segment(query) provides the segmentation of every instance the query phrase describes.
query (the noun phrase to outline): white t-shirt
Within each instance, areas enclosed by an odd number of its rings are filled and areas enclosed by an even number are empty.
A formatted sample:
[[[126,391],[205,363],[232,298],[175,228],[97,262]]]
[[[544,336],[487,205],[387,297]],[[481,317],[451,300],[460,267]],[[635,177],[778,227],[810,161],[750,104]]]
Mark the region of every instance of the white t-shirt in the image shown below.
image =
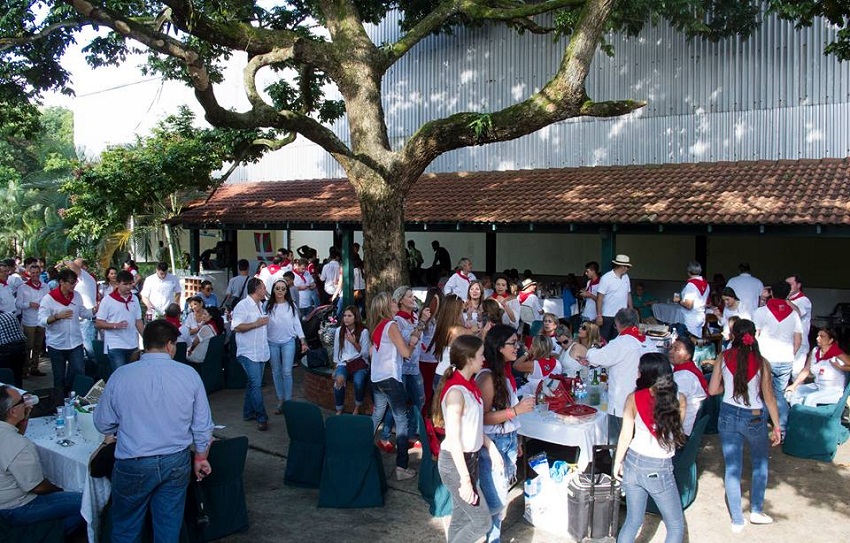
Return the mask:
[[[294,281],[293,286],[297,288],[308,285],[315,284],[312,276],[309,272],[305,271],[303,275],[296,272],[294,274]],[[299,288],[299,295],[297,299],[299,309],[300,308],[308,308],[312,306],[312,298],[309,289],[301,290]]]
[[[244,356],[253,362],[267,362],[270,357],[267,326],[260,326],[244,332],[236,332],[237,356]],[[232,313],[231,326],[233,330],[243,323],[253,323],[263,316],[259,303],[250,297],[246,297],[237,304]]]
[[[167,273],[164,279],[160,279],[158,275],[155,273],[145,279],[143,288],[141,294],[142,298],[147,298],[151,303],[154,310],[160,314],[164,314],[165,310],[170,304],[175,302],[175,298],[182,293],[182,288],[179,279],[171,273]]]
[[[595,298],[586,298],[584,308],[582,312],[582,316],[584,320],[595,320],[597,315]],[[599,277],[595,282],[588,280],[585,291],[595,296],[598,292],[600,283]]]
[[[809,336],[811,326],[812,310],[812,302],[806,295],[800,292],[795,296],[789,297],[788,301],[792,303],[799,311],[799,314],[803,329],[801,348],[808,352],[809,342],[808,336]]]
[[[704,293],[700,293],[698,288],[692,282],[687,282],[681,292],[682,300],[690,300],[693,304],[691,309],[682,308],[684,323],[690,333],[698,338],[702,338],[702,333],[705,322],[705,309],[710,293],[710,287],[706,286]],[[703,279],[699,276],[698,279]]]
[[[324,284],[324,290],[329,296],[333,296],[336,292],[341,270],[340,263],[336,260],[330,260],[324,264],[320,277]]]
[[[95,279],[90,273],[85,270],[81,270],[78,276],[78,281],[74,289],[80,296],[84,307],[88,309],[93,309],[97,302],[97,283]]]
[[[641,355],[651,351],[646,341],[642,343],[634,337],[629,335],[618,335],[603,348],[592,348],[588,350],[586,357],[590,365],[607,368],[609,377],[608,381],[609,391],[608,413],[619,417],[623,416],[626,398],[634,389],[638,374],[638,366]]]
[[[392,326],[398,326],[394,320],[390,320],[384,327],[381,334],[380,340],[377,345],[373,344],[371,348],[371,382],[379,382],[391,378],[401,382],[402,359],[398,352],[398,349],[389,337],[389,331]]]
[[[703,401],[708,397],[697,376],[689,371],[684,370],[674,371],[673,377],[678,387],[678,392],[684,395],[686,399],[686,406],[685,417],[683,421],[683,429],[685,434],[690,435],[693,429],[696,419],[697,414]]]
[[[128,326],[123,329],[103,329],[104,351],[108,353],[110,348],[121,349],[137,349],[139,345],[139,336],[135,321],[142,319],[141,307],[136,296],[130,294],[130,299],[126,304],[108,296],[102,300],[97,311],[96,318],[110,323],[128,322]]]
[[[476,277],[473,273],[469,273],[468,276],[463,276],[460,272],[456,272],[447,280],[444,286],[444,294],[454,294],[461,298],[463,301],[467,300],[470,282],[476,280]]]
[[[773,364],[780,363],[792,363],[795,358],[795,351],[793,345],[795,332],[802,334],[802,324],[798,315],[793,311],[781,321],[777,321],[772,312],[765,306],[757,309],[753,314],[753,321],[758,332],[758,342],[760,351],[763,357]]]
[[[32,327],[38,326],[38,308],[34,308],[30,307],[30,303],[40,304],[41,299],[50,291],[46,283],[40,283],[38,288],[33,288],[30,283],[25,283],[17,290],[16,306],[21,312],[22,319],[21,321],[23,326]]]
[[[726,286],[733,289],[739,299],[752,314],[759,306],[759,300],[764,287],[762,281],[754,277],[748,273],[743,273],[732,278],[727,282]]]
[[[624,274],[619,278],[612,269],[601,277],[597,292],[604,295],[602,302],[602,317],[614,317],[619,310],[628,307],[628,303],[631,291],[630,284],[630,279],[628,273]]]

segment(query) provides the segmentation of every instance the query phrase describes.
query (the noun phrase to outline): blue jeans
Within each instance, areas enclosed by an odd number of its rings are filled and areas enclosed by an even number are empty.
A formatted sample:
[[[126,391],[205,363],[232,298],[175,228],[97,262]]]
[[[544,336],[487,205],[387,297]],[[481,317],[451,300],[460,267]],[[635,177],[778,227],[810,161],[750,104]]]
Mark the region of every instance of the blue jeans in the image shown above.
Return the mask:
[[[355,396],[355,405],[359,407],[363,404],[365,393],[365,387],[368,376],[368,370],[364,368],[356,371],[353,375],[349,376],[348,368],[344,365],[338,365],[333,374],[334,383],[333,394],[334,392],[335,407],[337,411],[342,411],[344,408],[346,388],[346,383],[350,377],[354,384]],[[337,379],[341,379],[341,386],[337,386]]]
[[[421,374],[402,374],[402,380],[409,400],[411,400],[415,409],[421,411],[425,403],[424,381]],[[381,439],[385,441],[389,440],[394,424],[394,417],[392,411],[388,410],[384,418],[384,424],[381,434]],[[412,409],[408,411],[408,427],[410,435],[417,435],[415,430],[417,427],[415,415]]]
[[[138,349],[127,349],[109,348],[108,353],[107,353],[111,368],[113,372],[117,370],[120,367],[128,363],[130,358]]]
[[[482,447],[479,458],[479,483],[483,496],[487,503],[492,520],[492,527],[486,538],[489,543],[496,543],[500,542],[501,525],[508,501],[508,493],[510,484],[516,474],[516,465],[518,450],[517,432],[511,432],[506,434],[486,434],[494,443],[501,454],[504,467],[503,471],[496,472],[493,468],[493,464],[490,458],[489,451],[486,447]]]
[[[718,426],[725,466],[724,480],[726,496],[733,524],[744,524],[741,500],[741,476],[743,460],[743,449],[746,442],[749,446],[752,467],[751,512],[762,512],[768,476],[768,456],[770,447],[768,438],[766,410],[762,409],[760,414],[754,415],[751,409],[740,408],[727,403],[721,403]]]
[[[237,356],[237,360],[245,371],[247,378],[247,382],[243,407],[243,420],[249,420],[256,419],[258,423],[268,422],[268,416],[265,410],[262,393],[262,381],[266,362],[253,361],[244,356]]]
[[[665,525],[666,533],[665,543],[680,543],[684,536],[684,517],[680,498],[673,472],[672,458],[656,458],[640,455],[629,449],[624,460],[622,485],[626,496],[627,515],[618,537],[618,543],[633,543],[645,516],[647,498],[652,497],[658,507]]]
[[[771,363],[772,382],[777,404],[780,426],[782,434],[784,437],[789,410],[789,405],[785,397],[785,389],[789,384],[790,379],[793,367],[793,361],[789,362]]]
[[[296,340],[293,338],[288,341],[283,343],[277,343],[269,342],[270,354],[270,363],[272,370],[272,376],[277,397],[279,402],[290,400],[292,396],[293,380],[293,365],[295,356]]]
[[[82,494],[78,492],[70,492],[65,491],[39,495],[28,503],[17,508],[0,510],[0,517],[14,526],[22,526],[55,519],[62,519],[66,536],[72,533],[82,526],[85,522],[80,513],[81,507]]]
[[[408,418],[407,395],[402,383],[392,378],[389,378],[378,382],[373,382],[374,399],[375,404],[372,416],[373,426],[373,432],[377,428],[382,419],[387,406],[392,410],[396,425],[396,466],[407,469],[409,463],[408,446]]]
[[[186,450],[177,453],[131,459],[116,459],[112,477],[112,507],[111,511],[113,524],[112,543],[135,543],[140,537],[148,508],[150,508],[153,521],[155,543],[162,543],[178,541],[183,518],[184,507],[191,469],[190,457]]]
[[[94,320],[81,318],[80,321],[80,325],[83,341],[84,354],[85,358],[96,364],[96,355],[93,346],[93,341],[96,336],[96,332]]]
[[[76,375],[85,375],[85,367],[83,346],[81,345],[70,350],[58,349],[50,347],[48,351],[52,369],[54,386],[55,389],[70,390],[73,384]]]

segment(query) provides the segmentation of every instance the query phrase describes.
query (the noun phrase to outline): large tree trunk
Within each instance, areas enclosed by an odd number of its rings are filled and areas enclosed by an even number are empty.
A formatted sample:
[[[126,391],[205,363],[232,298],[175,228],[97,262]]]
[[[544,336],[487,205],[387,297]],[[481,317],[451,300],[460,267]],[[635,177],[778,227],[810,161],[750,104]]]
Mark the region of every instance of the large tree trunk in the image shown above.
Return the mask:
[[[367,284],[367,304],[374,294],[381,292],[391,292],[400,285],[409,284],[406,266],[404,215],[403,205],[405,193],[398,185],[392,185],[383,181],[373,181],[364,183],[354,183],[361,188],[357,192],[361,207],[364,248],[364,272]]]

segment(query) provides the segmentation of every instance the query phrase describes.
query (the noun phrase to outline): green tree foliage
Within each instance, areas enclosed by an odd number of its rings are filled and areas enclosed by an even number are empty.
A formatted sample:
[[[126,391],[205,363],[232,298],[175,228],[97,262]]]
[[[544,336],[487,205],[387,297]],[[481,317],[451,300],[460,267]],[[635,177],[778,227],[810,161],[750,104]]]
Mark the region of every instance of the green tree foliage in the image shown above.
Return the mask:
[[[576,116],[608,117],[626,114],[643,106],[640,97],[589,97],[584,86],[593,57],[608,30],[636,34],[644,25],[666,20],[690,37],[718,40],[731,35],[747,36],[759,25],[762,6],[804,25],[823,15],[843,29],[838,41],[845,41],[846,3],[787,0],[561,0],[389,0],[298,0],[261,2],[252,0],[0,0],[5,15],[0,22],[0,99],[24,101],[49,88],[70,92],[68,77],[57,60],[84,25],[109,30],[84,46],[92,67],[121,63],[135,48],[149,53],[144,71],[188,82],[212,126],[236,130],[273,130],[261,138],[266,149],[281,147],[299,134],[325,149],[344,169],[360,201],[370,290],[404,282],[403,200],[428,165],[441,154],[458,148],[510,140]],[[455,27],[503,24],[522,32],[550,33],[564,41],[561,65],[541,89],[498,111],[461,112],[426,122],[395,149],[391,144],[382,101],[382,79],[397,62],[433,33],[452,31]],[[251,107],[239,112],[221,106],[214,89],[224,78],[223,64],[235,54],[248,61],[241,80]],[[106,165],[124,163],[148,145],[138,141],[131,149],[111,150],[100,166],[81,172],[79,179],[88,179],[89,171],[102,171],[102,197],[118,179],[126,180],[125,171]],[[188,174],[165,181],[153,178],[153,157],[132,167],[135,184],[154,184],[158,195],[177,187],[178,180],[192,183],[187,188],[202,189],[204,184]],[[393,9],[400,14],[401,34],[393,43],[374,44],[370,39],[365,25],[381,23]],[[197,164],[186,155],[194,149],[182,142],[177,163],[188,173],[214,169],[209,163]],[[349,139],[343,142],[328,125],[346,113]],[[107,221],[116,221],[125,213],[123,202],[106,209]],[[277,80],[261,89],[257,73],[275,73]],[[146,196],[125,185],[130,200],[143,203]],[[334,86],[343,99],[328,99],[323,91]],[[843,46],[836,42],[831,50],[843,58]]]

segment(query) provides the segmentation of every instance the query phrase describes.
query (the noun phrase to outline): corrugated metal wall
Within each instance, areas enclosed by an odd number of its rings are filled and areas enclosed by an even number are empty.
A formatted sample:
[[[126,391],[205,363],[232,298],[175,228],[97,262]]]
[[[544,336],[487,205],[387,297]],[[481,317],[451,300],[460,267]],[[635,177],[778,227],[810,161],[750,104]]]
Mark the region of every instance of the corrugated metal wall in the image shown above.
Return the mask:
[[[824,45],[836,32],[825,25],[798,31],[790,24],[769,17],[750,40],[731,39],[718,43],[689,41],[666,25],[646,29],[638,38],[608,36],[616,51],[612,59],[598,52],[586,85],[593,100],[642,99],[650,104],[632,115],[614,119],[572,119],[511,142],[454,151],[439,158],[428,169],[433,172],[682,162],[833,157],[850,155],[850,67],[822,54]],[[552,43],[550,36],[518,35],[498,26],[427,38],[388,74],[384,83],[386,120],[392,141],[398,146],[424,122],[462,111],[494,111],[523,99],[542,86],[556,69],[567,41]],[[344,176],[342,171],[325,152],[300,137],[298,142],[234,174],[234,180],[269,180]],[[377,44],[397,38],[397,21],[392,18],[371,31]],[[347,141],[347,124],[340,122],[335,130]]]

